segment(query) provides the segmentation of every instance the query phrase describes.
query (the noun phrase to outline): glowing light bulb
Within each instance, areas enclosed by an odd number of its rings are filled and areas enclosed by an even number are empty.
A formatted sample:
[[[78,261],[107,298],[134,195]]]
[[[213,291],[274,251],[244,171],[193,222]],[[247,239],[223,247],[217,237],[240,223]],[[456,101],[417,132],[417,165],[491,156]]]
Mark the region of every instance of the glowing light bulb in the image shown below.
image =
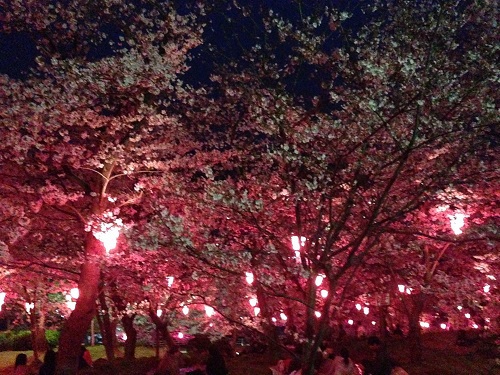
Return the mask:
[[[246,281],[250,286],[254,281],[254,276],[252,272],[245,272],[246,277]]]
[[[6,293],[4,292],[0,292],[0,311],[2,311],[2,307],[4,303],[6,295]]]
[[[183,339],[184,337],[184,335],[181,331],[180,333],[179,331],[178,336],[179,339]]]
[[[372,325],[376,325],[376,321],[372,321],[371,323]]]
[[[355,322],[351,319],[349,319],[348,322],[349,325],[353,325],[354,323]]]
[[[285,321],[288,319],[286,315],[282,312],[281,314],[280,312],[280,318]]]
[[[79,289],[77,288],[73,288],[70,290],[70,294],[71,298],[76,299],[80,298],[79,297]]]
[[[463,307],[459,305],[458,307],[457,305],[457,309],[460,311],[461,311]]]
[[[189,310],[188,306],[183,306],[182,311],[182,312],[184,315],[188,315],[189,311]]]
[[[328,294],[328,291],[324,289],[320,291],[320,294],[322,298],[327,298]]]
[[[205,311],[207,316],[210,317],[214,314],[214,308],[210,306],[205,305],[207,306],[205,306]]]
[[[447,325],[445,323],[441,323],[440,326],[441,329],[445,330],[447,327]]]
[[[28,314],[30,313],[30,312],[34,307],[34,303],[25,303],[25,309]]]
[[[317,311],[315,311],[315,316],[318,318],[322,317],[321,316],[321,312]]]
[[[161,309],[157,309],[156,313],[157,317],[161,317],[162,315],[162,310]]]
[[[358,311],[360,311],[362,307],[361,304],[357,303],[355,306]]]
[[[490,286],[491,285],[487,284],[483,287],[484,292],[487,293],[490,291]]]
[[[317,275],[315,281],[315,285],[319,287],[322,284],[324,276],[322,275]]]
[[[363,313],[366,315],[370,314],[369,313],[369,308],[368,307],[364,307],[363,309]]]
[[[261,310],[259,307],[255,307],[254,310],[254,315],[257,316],[258,316]]]
[[[463,227],[465,223],[465,218],[469,216],[462,213],[456,213],[453,215],[447,215],[450,220],[450,225],[453,232],[457,235],[461,234],[462,232],[461,228]]]
[[[256,306],[258,301],[257,300],[256,298],[250,298],[249,300],[249,304],[253,307],[255,307]]]
[[[399,284],[398,287],[399,292],[404,293],[405,290],[405,286],[401,284]]]
[[[174,282],[174,277],[172,276],[168,276],[166,277],[167,283],[167,285],[169,288],[172,287],[172,286]]]
[[[470,317],[472,316],[468,313],[465,313],[465,317],[468,319],[472,318]]]

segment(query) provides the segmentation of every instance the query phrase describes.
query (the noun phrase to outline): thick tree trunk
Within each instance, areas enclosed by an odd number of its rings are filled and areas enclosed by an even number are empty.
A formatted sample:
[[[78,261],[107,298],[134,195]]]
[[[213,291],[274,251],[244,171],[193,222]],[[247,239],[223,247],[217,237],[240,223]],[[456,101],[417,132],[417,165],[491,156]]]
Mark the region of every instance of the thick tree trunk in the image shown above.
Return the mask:
[[[122,322],[127,338],[125,342],[125,359],[130,360],[135,359],[135,352],[137,340],[137,331],[134,326],[133,321],[134,323],[135,313],[131,317],[126,314],[122,318]]]
[[[98,288],[100,277],[100,266],[98,257],[105,253],[101,242],[95,238],[91,232],[89,232],[86,239],[86,259],[82,265],[78,287],[80,294],[76,304],[75,309],[68,318],[63,328],[59,342],[57,366],[57,375],[72,375],[77,373],[80,349],[86,333],[95,314],[95,305],[98,293]]]

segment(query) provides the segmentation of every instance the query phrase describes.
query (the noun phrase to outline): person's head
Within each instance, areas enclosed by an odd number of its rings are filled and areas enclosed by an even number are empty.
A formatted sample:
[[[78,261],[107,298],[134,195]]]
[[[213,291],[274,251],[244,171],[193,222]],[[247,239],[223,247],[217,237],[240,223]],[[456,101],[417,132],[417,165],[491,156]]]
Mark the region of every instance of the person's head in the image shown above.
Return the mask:
[[[54,350],[50,349],[45,353],[44,359],[44,363],[49,364],[55,364],[56,360],[56,353]]]
[[[349,352],[347,348],[343,347],[342,347],[339,352],[340,356],[344,359],[344,363],[347,365],[349,362]]]
[[[25,353],[21,353],[16,356],[15,365],[15,367],[17,367],[21,365],[27,365],[27,356]]]
[[[177,345],[174,345],[170,347],[168,351],[168,354],[173,355],[177,353],[180,353],[179,348]]]
[[[376,336],[370,336],[368,339],[368,345],[371,350],[377,350],[381,347],[381,343],[380,339]]]

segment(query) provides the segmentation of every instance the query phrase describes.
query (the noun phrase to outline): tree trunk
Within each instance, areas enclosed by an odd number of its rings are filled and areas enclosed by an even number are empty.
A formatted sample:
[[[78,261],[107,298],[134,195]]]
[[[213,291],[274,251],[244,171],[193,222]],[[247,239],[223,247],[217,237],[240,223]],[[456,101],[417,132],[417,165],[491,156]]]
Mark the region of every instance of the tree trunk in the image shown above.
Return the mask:
[[[44,326],[45,322],[44,316],[40,313],[39,317],[36,316],[39,314],[31,313],[31,337],[34,357],[36,362],[40,361],[40,354],[46,352],[48,348],[48,345],[45,333],[45,328]]]
[[[72,375],[77,373],[80,350],[83,340],[88,329],[95,314],[95,308],[100,277],[100,265],[98,259],[99,256],[105,253],[102,243],[97,240],[90,231],[87,235],[85,247],[86,255],[86,259],[82,265],[78,287],[80,294],[74,310],[65,323],[60,337],[59,344],[57,366],[57,375]]]
[[[102,314],[98,314],[98,322],[100,329],[102,337],[103,343],[108,361],[111,361],[115,359],[115,354],[114,349],[116,332],[115,327],[112,323],[110,317],[108,305],[107,306],[104,290],[100,286],[99,299],[100,310]]]
[[[125,360],[131,360],[135,359],[135,353],[137,338],[137,331],[134,326],[133,321],[134,323],[135,314],[132,314],[132,316],[129,316],[125,313],[122,318],[122,322],[127,338],[125,342]]]
[[[416,363],[421,362],[423,353],[421,337],[420,317],[425,305],[426,297],[424,293],[420,293],[412,296],[412,304],[411,309],[408,316],[409,326],[409,331],[408,335],[410,354],[410,358],[411,362]]]
[[[272,318],[265,293],[261,285],[259,283],[256,288],[256,292],[257,298],[260,308],[260,313],[262,317],[262,325],[264,333],[268,341],[269,346],[268,348],[270,353],[275,356],[275,360],[279,359],[280,348],[279,343],[279,338],[277,333],[276,328],[272,322]]]

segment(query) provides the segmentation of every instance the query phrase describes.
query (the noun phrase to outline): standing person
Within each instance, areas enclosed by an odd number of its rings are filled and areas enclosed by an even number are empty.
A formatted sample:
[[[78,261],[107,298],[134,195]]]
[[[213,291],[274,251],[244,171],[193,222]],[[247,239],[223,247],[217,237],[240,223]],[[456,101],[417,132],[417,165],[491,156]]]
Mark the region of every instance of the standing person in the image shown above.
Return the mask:
[[[349,351],[344,347],[340,349],[339,356],[335,356],[334,363],[334,371],[331,375],[356,375],[354,363],[349,356]]]
[[[39,375],[55,375],[56,367],[56,353],[53,349],[49,349],[45,354],[43,363],[39,370]]]
[[[211,345],[208,350],[208,354],[209,354],[206,365],[206,371],[207,375],[228,375],[228,370],[224,359],[222,355],[218,349],[215,345]]]
[[[29,375],[30,373],[29,369],[27,365],[27,355],[24,353],[20,353],[16,356],[14,370],[14,375]]]
[[[393,367],[392,361],[388,355],[385,348],[379,338],[375,336],[370,336],[368,339],[369,352],[369,356],[363,363],[363,369],[364,367],[363,375],[390,375]]]

